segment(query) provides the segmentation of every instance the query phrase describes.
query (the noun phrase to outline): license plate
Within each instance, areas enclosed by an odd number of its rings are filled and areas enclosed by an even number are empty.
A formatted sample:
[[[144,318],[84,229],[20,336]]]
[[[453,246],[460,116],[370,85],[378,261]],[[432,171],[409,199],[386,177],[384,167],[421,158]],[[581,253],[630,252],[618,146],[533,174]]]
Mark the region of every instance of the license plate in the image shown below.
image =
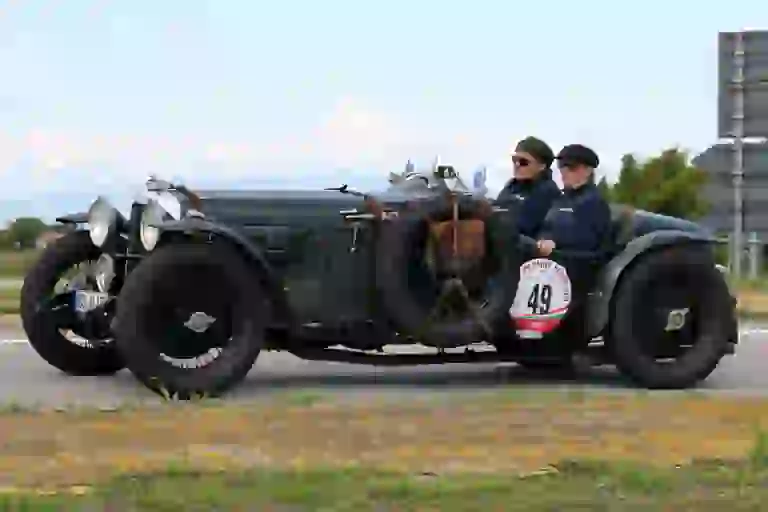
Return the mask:
[[[77,290],[75,294],[74,308],[76,312],[83,313],[91,311],[97,308],[107,302],[110,296],[106,293],[90,291],[85,291]]]
[[[529,330],[516,330],[517,334],[519,338],[524,339],[542,339],[543,335],[541,332]]]

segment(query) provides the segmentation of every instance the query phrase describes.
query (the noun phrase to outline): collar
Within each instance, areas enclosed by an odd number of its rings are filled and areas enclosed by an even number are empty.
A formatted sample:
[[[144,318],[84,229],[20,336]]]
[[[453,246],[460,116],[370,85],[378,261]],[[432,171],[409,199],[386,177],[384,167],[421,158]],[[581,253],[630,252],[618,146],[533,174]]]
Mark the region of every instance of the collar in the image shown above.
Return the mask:
[[[540,183],[544,181],[551,180],[553,175],[551,168],[545,168],[536,176],[530,179],[524,179],[522,180],[514,177],[508,182],[507,187],[530,187],[536,184]]]

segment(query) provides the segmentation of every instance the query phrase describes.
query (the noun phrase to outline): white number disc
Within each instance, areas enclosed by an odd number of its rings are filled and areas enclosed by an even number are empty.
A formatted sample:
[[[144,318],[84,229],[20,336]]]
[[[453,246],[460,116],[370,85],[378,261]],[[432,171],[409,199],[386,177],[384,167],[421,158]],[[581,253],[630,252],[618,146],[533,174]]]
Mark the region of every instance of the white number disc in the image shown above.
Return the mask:
[[[518,335],[527,338],[540,338],[545,334],[555,329],[560,323],[567,312],[571,301],[571,283],[565,268],[552,260],[541,258],[526,261],[520,268],[520,279],[515,300],[509,312]]]

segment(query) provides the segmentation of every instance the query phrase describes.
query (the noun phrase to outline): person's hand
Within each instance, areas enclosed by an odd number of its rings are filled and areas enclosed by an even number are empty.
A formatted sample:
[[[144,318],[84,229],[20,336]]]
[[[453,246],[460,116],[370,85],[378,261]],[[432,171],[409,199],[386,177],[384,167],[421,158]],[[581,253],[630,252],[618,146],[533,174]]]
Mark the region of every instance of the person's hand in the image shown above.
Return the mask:
[[[537,243],[537,248],[540,255],[544,256],[548,256],[552,253],[556,246],[554,241],[550,240],[538,240]]]

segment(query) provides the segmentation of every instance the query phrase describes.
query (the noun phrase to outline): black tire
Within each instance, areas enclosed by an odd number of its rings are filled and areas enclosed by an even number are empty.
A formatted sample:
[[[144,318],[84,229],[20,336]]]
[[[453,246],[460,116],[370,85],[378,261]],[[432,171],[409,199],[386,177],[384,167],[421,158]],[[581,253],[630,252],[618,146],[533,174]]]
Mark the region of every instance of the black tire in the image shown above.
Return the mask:
[[[509,328],[509,308],[514,300],[518,282],[520,260],[517,245],[517,230],[515,212],[502,216],[491,215],[487,204],[474,198],[462,198],[460,204],[460,219],[477,219],[484,220],[489,259],[495,263],[498,284],[486,298],[486,305],[480,311],[478,316],[467,314],[456,319],[428,322],[433,305],[426,306],[418,297],[420,290],[409,282],[409,267],[413,261],[413,248],[424,240],[428,222],[451,219],[452,210],[450,204],[442,197],[413,204],[397,218],[384,221],[380,226],[376,249],[376,286],[380,303],[389,320],[398,331],[413,336],[425,344],[440,347],[455,347],[486,340],[497,332]]]
[[[678,389],[692,387],[709,376],[717,366],[727,350],[734,311],[727,284],[706,249],[692,247],[676,247],[648,254],[627,271],[627,275],[622,278],[614,300],[607,343],[618,369],[637,385],[650,389]],[[646,304],[638,304],[645,290],[662,288],[667,278],[686,283],[683,290],[691,302],[690,322],[692,346],[669,363],[660,362],[643,347],[656,342],[641,335],[651,318],[648,312],[653,310]],[[663,328],[659,330],[659,337],[664,335]],[[681,287],[675,286],[674,291],[680,291]]]
[[[214,397],[224,394],[243,380],[254,364],[264,344],[264,331],[268,315],[269,298],[257,272],[229,244],[180,243],[159,248],[148,256],[128,277],[121,293],[115,325],[116,343],[133,375],[151,390],[163,396],[186,400],[199,396]],[[185,368],[173,365],[161,356],[163,319],[174,312],[174,304],[182,300],[174,284],[178,282],[201,283],[207,281],[217,283],[212,285],[189,288],[183,300],[222,302],[227,311],[225,322],[231,338],[215,359],[205,366],[194,368]]]
[[[34,350],[49,364],[67,374],[77,376],[89,376],[112,375],[124,368],[125,364],[113,342],[84,346],[78,345],[67,339],[55,325],[47,323],[39,313],[41,304],[48,298],[63,274],[77,265],[86,261],[98,259],[101,253],[99,249],[93,245],[87,231],[76,231],[65,235],[47,246],[38,260],[27,273],[21,290],[20,307],[23,327]]]

